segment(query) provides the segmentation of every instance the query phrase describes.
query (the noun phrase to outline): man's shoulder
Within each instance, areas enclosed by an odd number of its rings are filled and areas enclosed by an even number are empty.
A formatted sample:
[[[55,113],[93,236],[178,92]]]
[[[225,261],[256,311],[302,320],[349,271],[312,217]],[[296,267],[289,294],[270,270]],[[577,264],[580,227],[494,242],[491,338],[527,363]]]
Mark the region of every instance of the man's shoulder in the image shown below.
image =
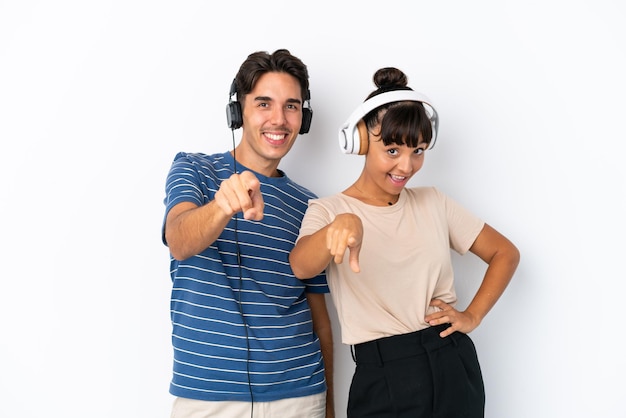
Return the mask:
[[[217,153],[213,154],[208,154],[200,152],[190,152],[180,151],[175,155],[174,160],[186,160],[191,162],[208,163],[224,163],[224,161],[228,160],[228,152]]]
[[[217,177],[221,177],[224,175],[230,175],[233,171],[233,162],[232,155],[228,152],[209,154],[198,152],[181,152],[183,151],[177,153],[174,159],[173,164],[182,168],[187,166],[198,172],[208,174],[214,175]],[[217,174],[219,173],[226,173],[224,174]]]
[[[314,199],[318,197],[315,193],[308,188],[294,181],[287,177],[287,185],[289,189],[289,193],[295,196],[297,195],[304,198],[309,199]]]

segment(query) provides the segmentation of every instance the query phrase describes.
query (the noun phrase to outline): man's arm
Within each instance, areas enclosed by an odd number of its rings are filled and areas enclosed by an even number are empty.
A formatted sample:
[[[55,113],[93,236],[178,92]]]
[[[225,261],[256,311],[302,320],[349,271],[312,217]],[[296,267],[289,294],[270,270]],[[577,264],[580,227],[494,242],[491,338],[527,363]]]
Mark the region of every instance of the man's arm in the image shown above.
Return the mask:
[[[176,205],[170,209],[166,219],[165,230],[165,238],[170,252],[175,259],[180,260],[186,259],[201,252],[212,244],[222,232],[230,219],[217,204],[214,200],[202,206],[198,206],[190,202],[183,202]]]
[[[326,418],[335,418],[334,407],[333,370],[333,339],[331,323],[326,304],[325,298],[325,294],[319,293],[307,293],[306,296],[311,310],[314,330],[320,341],[325,368],[325,375],[327,387],[326,402]]]
[[[173,257],[178,260],[186,259],[201,252],[211,245],[219,236],[234,214],[242,211],[246,219],[262,220],[264,204],[260,190],[260,183],[254,174],[248,171],[244,171],[240,174],[234,174],[228,179],[223,181],[213,200],[202,206],[189,202],[182,202],[171,208],[166,218],[165,231],[165,239]]]

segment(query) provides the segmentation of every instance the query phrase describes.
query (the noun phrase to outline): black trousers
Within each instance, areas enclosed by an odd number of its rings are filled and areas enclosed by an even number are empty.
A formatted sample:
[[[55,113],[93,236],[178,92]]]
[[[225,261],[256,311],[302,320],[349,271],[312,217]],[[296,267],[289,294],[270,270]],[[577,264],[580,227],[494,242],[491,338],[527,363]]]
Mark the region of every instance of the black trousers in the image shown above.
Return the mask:
[[[350,388],[347,412],[347,418],[484,418],[485,393],[482,375],[474,344],[467,334],[456,332],[442,339],[438,334],[450,325],[446,324],[407,334],[383,338],[354,346],[356,368]]]

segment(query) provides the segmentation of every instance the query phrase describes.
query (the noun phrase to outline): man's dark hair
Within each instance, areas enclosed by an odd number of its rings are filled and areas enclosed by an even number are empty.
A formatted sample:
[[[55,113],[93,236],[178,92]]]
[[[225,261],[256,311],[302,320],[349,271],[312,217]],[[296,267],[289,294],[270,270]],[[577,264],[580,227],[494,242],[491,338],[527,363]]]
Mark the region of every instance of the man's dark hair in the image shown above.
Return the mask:
[[[235,79],[237,95],[237,100],[241,102],[245,97],[249,93],[253,90],[259,78],[264,74],[270,72],[280,72],[290,74],[298,80],[301,87],[301,91],[303,102],[308,99],[309,83],[308,79],[309,77],[306,65],[298,58],[294,56],[286,49],[279,49],[271,54],[265,51],[260,51],[250,54],[240,67]]]

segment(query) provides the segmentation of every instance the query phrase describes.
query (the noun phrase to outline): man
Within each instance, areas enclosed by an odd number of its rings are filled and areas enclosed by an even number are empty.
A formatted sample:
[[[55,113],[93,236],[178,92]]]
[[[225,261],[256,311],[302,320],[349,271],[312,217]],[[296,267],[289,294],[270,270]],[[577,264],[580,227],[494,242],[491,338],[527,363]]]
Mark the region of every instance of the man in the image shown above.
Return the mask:
[[[308,107],[309,87],[307,67],[287,50],[281,49],[271,53],[253,52],[241,65],[231,88],[231,100],[227,107],[227,118],[230,129],[243,128],[240,142],[232,151],[213,155],[182,153],[177,154],[167,177],[163,239],[170,251],[172,280],[171,315],[173,327],[174,370],[169,392],[176,396],[171,417],[333,417],[332,376],[332,333],[324,297],[328,290],[324,273],[305,283],[294,277],[288,261],[309,199],[316,197],[311,191],[293,182],[277,166],[290,150],[299,134],[308,132],[313,111]],[[237,101],[231,101],[236,92]]]

